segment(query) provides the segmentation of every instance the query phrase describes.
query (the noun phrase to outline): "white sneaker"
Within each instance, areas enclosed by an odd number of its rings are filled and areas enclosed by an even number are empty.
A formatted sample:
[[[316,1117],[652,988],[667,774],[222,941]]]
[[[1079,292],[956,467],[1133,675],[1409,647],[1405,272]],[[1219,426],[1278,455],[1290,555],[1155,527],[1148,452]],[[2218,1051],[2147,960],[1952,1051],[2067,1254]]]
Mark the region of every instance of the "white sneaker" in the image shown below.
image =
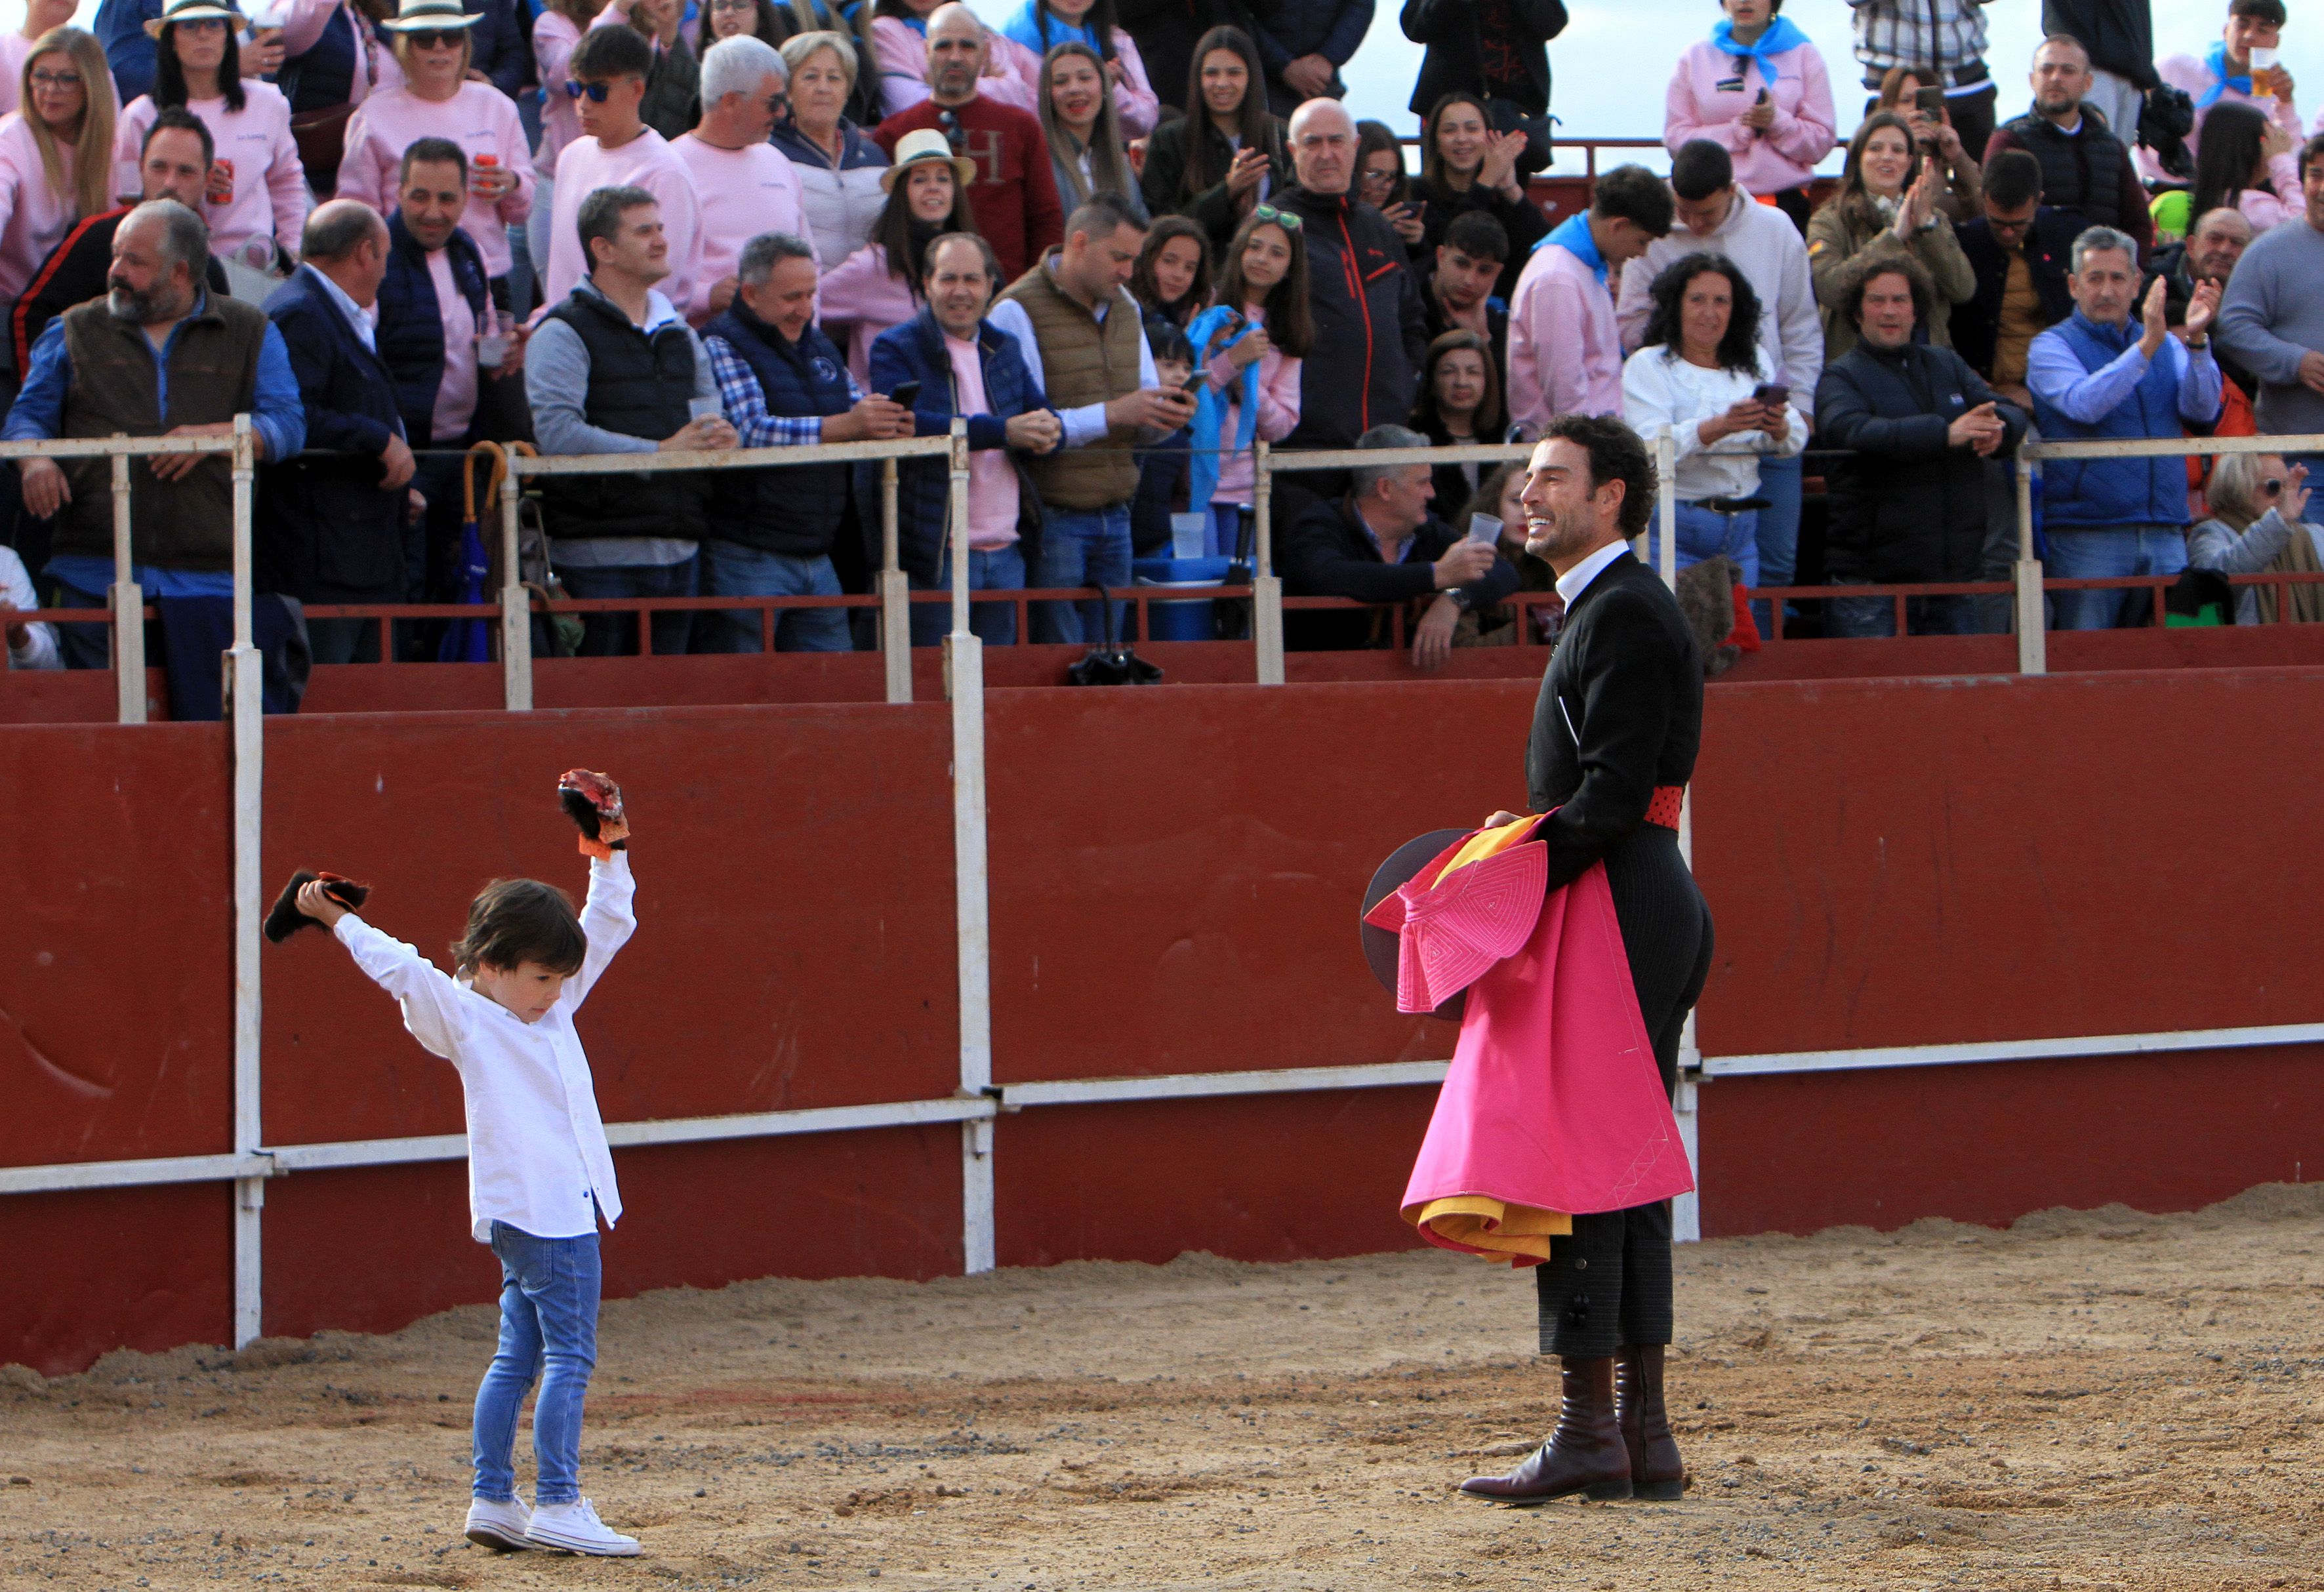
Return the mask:
[[[525,1536],[532,1515],[520,1495],[507,1501],[474,1500],[468,1512],[464,1533],[468,1541],[498,1552],[521,1551],[530,1547]]]
[[[616,1557],[636,1556],[641,1551],[639,1540],[613,1532],[600,1521],[591,1500],[585,1498],[570,1504],[541,1504],[531,1512],[530,1523],[523,1534],[525,1541],[533,1547],[558,1549],[584,1555]]]

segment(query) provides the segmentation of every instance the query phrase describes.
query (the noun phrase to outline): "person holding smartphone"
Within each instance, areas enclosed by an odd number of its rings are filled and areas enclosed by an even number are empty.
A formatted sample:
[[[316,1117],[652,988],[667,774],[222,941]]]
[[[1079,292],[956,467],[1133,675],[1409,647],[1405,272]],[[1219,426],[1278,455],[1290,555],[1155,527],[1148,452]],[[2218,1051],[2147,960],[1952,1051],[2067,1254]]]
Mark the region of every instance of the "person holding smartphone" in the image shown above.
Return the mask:
[[[1666,92],[1665,143],[1673,154],[1692,139],[1712,139],[1732,156],[1736,180],[1754,196],[1767,196],[1804,232],[1811,209],[1807,190],[1816,166],[1836,143],[1836,118],[1826,67],[1819,51],[1794,23],[1781,16],[1782,0],[1720,0],[1722,15],[1707,38],[1691,45],[1680,57]]]
[[[1910,256],[1927,271],[1936,290],[1925,327],[1927,342],[1949,348],[1950,306],[1969,302],[1977,293],[1976,273],[1942,210],[1943,179],[1937,167],[1918,155],[1911,125],[1902,115],[1877,112],[1864,122],[1851,140],[1839,194],[1813,216],[1807,233],[1809,261],[1824,328],[1827,364],[1854,347],[1858,331],[1838,310],[1844,269],[1859,254]]]
[[[1947,218],[1958,225],[1973,220],[1981,213],[1982,173],[1955,125],[1945,89],[1909,67],[1897,67],[1884,74],[1876,108],[1904,116],[1913,130],[1916,147],[1923,160],[1942,170],[1945,183],[1939,205]]]

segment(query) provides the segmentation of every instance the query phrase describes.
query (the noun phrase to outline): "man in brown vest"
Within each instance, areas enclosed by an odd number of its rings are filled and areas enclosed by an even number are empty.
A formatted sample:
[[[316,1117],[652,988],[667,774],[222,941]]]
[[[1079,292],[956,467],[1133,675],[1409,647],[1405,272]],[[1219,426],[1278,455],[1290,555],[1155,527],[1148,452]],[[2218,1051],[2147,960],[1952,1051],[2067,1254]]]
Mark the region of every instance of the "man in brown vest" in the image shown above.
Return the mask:
[[[987,317],[995,328],[1016,338],[1025,364],[1064,423],[1063,446],[1027,461],[1042,505],[1041,548],[1031,584],[1038,587],[1127,586],[1131,576],[1130,504],[1140,477],[1135,448],[1160,441],[1191,421],[1194,405],[1187,392],[1159,385],[1138,304],[1126,290],[1147,227],[1112,194],[1099,192],[1068,217],[1065,240],[1007,290]],[[1074,643],[1103,639],[1107,621],[1096,602],[1038,604],[1033,615],[1036,641]]]
[[[235,413],[252,413],[261,462],[286,458],[304,446],[305,426],[298,386],[281,336],[261,310],[207,290],[208,232],[199,216],[173,199],[140,204],[115,232],[107,295],[52,319],[34,344],[23,386],[0,432],[9,441],[111,436],[229,435]],[[230,596],[232,593],[232,469],[224,455],[164,455],[132,465],[131,528],[134,577],[150,598]],[[56,517],[51,557],[43,572],[56,585],[57,607],[103,607],[113,579],[113,515],[107,461],[91,457],[63,467],[48,459],[28,460],[21,474],[24,508],[36,518]],[[68,667],[106,667],[109,637],[102,625],[60,626]]]

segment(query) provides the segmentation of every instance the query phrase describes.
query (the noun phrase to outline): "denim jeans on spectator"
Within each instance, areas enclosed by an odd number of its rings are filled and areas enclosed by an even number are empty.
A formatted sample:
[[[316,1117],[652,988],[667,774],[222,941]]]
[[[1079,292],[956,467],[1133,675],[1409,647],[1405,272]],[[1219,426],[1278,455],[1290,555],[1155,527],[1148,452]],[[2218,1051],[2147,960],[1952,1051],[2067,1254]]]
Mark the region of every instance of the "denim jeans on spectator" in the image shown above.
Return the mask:
[[[476,1394],[473,1422],[474,1496],[486,1501],[507,1501],[513,1494],[513,1442],[521,1406],[537,1376],[541,1385],[533,1417],[537,1505],[577,1501],[579,1443],[586,1387],[595,1361],[601,1268],[598,1235],[542,1239],[495,1220],[491,1226],[491,1247],[504,1267],[498,1346]]]
[[[841,596],[842,587],[830,557],[782,555],[719,539],[701,543],[702,588],[705,596]],[[846,609],[836,607],[775,609],[775,643],[777,651],[845,651],[853,649]],[[762,651],[761,611],[753,609],[719,611],[699,616],[696,650],[754,654]]]
[[[1824,605],[1823,634],[1829,638],[1888,638],[1896,635],[1895,597],[1834,597]],[[1906,599],[1906,623],[1911,635],[1960,635],[1978,633],[1977,599],[1967,595],[1943,596],[1912,596]],[[1851,584],[1868,584],[1872,583],[1833,582],[1831,588],[1837,592]]]
[[[1026,566],[1020,543],[992,549],[970,551],[968,571],[970,591],[1023,590],[1026,586]],[[1017,611],[1013,603],[971,603],[970,630],[988,646],[1015,645],[1018,640]],[[949,605],[915,603],[911,605],[910,634],[913,646],[936,646],[950,630],[951,618]],[[951,551],[948,545],[941,557],[936,581],[928,584],[912,575],[909,583],[915,590],[950,590]]]
[[[1983,545],[1978,579],[1987,582],[2013,581],[2019,550],[2015,460],[1991,457],[1984,462],[1987,519],[1987,537]],[[2011,594],[1972,598],[1982,634],[2007,634],[2014,627],[2015,597]],[[2030,428],[2026,441],[2035,440]]]
[[[1756,535],[1757,573],[1747,574],[1745,584],[1752,587],[1792,585],[1797,572],[1797,546],[1803,500],[1803,461],[1796,456],[1787,458],[1764,457],[1759,460],[1759,483],[1756,495],[1769,501],[1769,507],[1757,512]],[[1771,620],[1768,603],[1754,604],[1755,620],[1764,634],[1768,630]]]
[[[1722,554],[1735,560],[1741,568],[1743,584],[1755,587],[1761,584],[1757,544],[1757,526],[1763,512],[1748,511],[1726,515],[1682,500],[1676,506],[1676,548],[1679,570]],[[1649,566],[1660,570],[1660,514],[1649,521],[1646,538]]]
[[[379,642],[380,620],[374,618],[309,619],[307,622],[310,659],[315,664],[379,663],[381,657]]]
[[[1037,587],[1061,588],[1102,584],[1111,588],[1126,588],[1130,582],[1132,552],[1130,506],[1124,503],[1085,511],[1045,505],[1039,571],[1031,584]],[[1094,598],[1076,603],[1050,602],[1036,605],[1032,617],[1035,641],[1058,643],[1093,643],[1104,640],[1107,620]],[[1110,603],[1117,634],[1124,603],[1118,601]]]
[[[663,598],[696,595],[700,554],[669,565],[590,566],[560,565],[558,569],[568,595],[578,599]],[[632,655],[638,651],[635,613],[592,612],[585,615],[585,634],[579,655],[593,657]],[[695,614],[680,610],[653,612],[650,637],[656,656],[686,653]]]
[[[2051,578],[2089,578],[2178,574],[2187,567],[2184,528],[2149,524],[2114,529],[2052,529],[2045,534],[2043,575]],[[2148,593],[2120,588],[2051,592],[2052,629],[2091,630],[2140,626],[2152,619]]]

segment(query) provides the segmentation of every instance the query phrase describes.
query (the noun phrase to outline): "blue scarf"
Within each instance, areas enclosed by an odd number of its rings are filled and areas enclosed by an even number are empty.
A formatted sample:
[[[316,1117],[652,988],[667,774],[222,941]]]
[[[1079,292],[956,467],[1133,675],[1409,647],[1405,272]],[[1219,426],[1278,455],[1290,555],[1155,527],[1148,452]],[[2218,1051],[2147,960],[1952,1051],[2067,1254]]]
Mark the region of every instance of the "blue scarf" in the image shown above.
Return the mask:
[[[1745,45],[1734,40],[1731,22],[1723,16],[1711,29],[1711,41],[1719,51],[1730,56],[1757,61],[1764,83],[1771,85],[1780,77],[1772,58],[1775,55],[1810,43],[1806,35],[1790,19],[1778,15],[1769,23],[1754,44]]]
[[[1558,225],[1534,245],[1534,252],[1552,244],[1564,248],[1591,268],[1601,288],[1609,282],[1609,271],[1588,225],[1588,210],[1577,213]]]
[[[2196,100],[2198,110],[2207,110],[2222,97],[2225,92],[2230,88],[2248,97],[2252,95],[2253,80],[2248,72],[2242,76],[2231,77],[2227,74],[2225,44],[2222,40],[2212,44],[2206,59],[2206,66],[2213,79],[2212,83]]]
[[[1071,24],[1053,14],[1047,18],[1047,36],[1043,35],[1043,18],[1039,15],[1038,0],[1023,0],[1001,26],[1002,34],[1042,57],[1049,48],[1069,41],[1082,42],[1098,52],[1102,59],[1109,56],[1109,48],[1091,28]]]
[[[1207,511],[1223,463],[1220,446],[1225,408],[1224,398],[1206,382],[1199,388],[1192,431],[1188,503],[1191,510]],[[1228,324],[1233,310],[1225,306],[1214,306],[1198,315],[1188,329],[1188,338],[1194,350],[1198,370],[1206,369],[1210,354],[1232,346],[1250,332],[1248,323],[1217,350],[1210,349],[1210,339]],[[1231,451],[1239,453],[1252,446],[1259,405],[1259,361],[1252,361],[1240,373],[1237,431]]]

